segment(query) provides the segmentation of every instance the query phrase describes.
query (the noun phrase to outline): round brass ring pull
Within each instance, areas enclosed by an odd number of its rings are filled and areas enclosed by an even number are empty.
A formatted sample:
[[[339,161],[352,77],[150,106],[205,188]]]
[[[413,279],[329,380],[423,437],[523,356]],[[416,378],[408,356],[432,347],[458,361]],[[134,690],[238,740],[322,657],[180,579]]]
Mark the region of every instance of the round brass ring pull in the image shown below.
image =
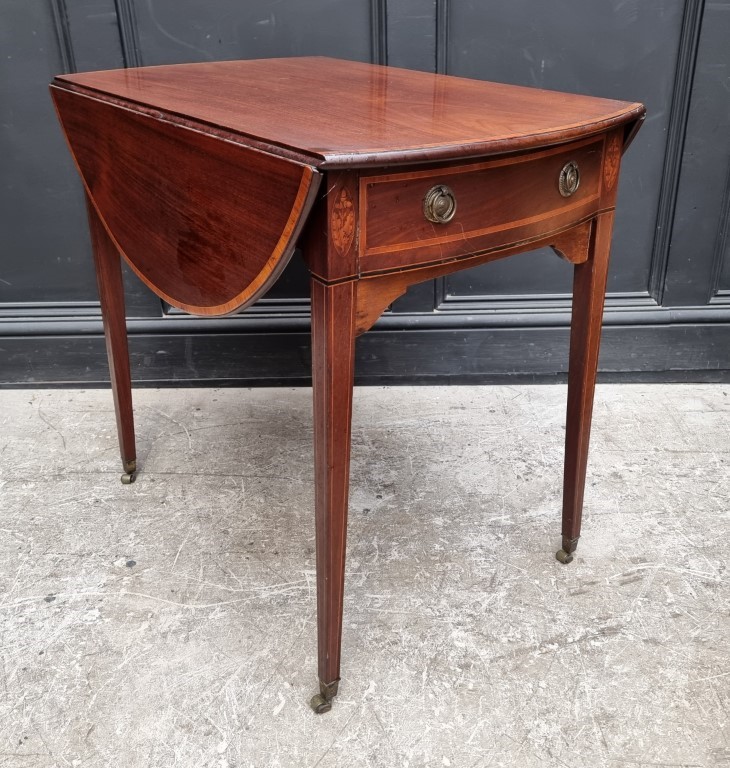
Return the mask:
[[[446,224],[454,218],[456,211],[456,200],[453,192],[447,185],[436,185],[426,193],[423,204],[423,209],[426,219],[435,223]]]
[[[580,183],[580,171],[577,163],[573,161],[569,161],[561,170],[559,178],[559,188],[560,194],[564,197],[569,197],[577,191]]]

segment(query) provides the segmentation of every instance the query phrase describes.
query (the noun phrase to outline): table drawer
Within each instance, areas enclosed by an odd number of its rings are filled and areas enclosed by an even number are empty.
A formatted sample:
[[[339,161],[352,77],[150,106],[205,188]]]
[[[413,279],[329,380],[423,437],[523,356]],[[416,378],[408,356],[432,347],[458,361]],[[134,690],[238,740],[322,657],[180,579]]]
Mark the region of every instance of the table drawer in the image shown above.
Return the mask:
[[[603,137],[531,154],[501,158],[459,166],[362,177],[360,181],[360,274],[412,265],[432,263],[525,241],[551,231],[563,229],[595,213],[599,203],[603,142]]]

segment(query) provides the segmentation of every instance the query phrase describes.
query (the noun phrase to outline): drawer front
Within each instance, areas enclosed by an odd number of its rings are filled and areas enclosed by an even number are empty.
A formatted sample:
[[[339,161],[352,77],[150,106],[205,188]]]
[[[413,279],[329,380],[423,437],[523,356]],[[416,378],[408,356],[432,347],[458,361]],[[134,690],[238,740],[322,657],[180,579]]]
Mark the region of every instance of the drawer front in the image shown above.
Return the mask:
[[[594,214],[599,208],[603,141],[603,137],[537,153],[458,166],[360,177],[360,273],[364,274],[406,266],[434,263],[527,241],[570,226]]]

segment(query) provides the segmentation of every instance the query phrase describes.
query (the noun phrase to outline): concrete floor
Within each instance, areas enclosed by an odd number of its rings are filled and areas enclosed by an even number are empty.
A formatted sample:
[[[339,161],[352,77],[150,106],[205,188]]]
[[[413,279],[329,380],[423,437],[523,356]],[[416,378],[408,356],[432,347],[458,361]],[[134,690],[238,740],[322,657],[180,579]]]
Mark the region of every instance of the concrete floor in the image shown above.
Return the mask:
[[[727,584],[730,519],[730,387],[721,385],[614,385],[598,387],[583,536],[573,564],[557,564],[565,387],[545,386],[357,389],[355,396],[352,490],[343,650],[343,681],[332,712],[318,717],[307,707],[316,679],[311,400],[309,389],[135,391],[140,474],[134,486],[121,485],[111,395],[105,391],[7,391],[0,393],[0,680],[0,767],[84,766],[242,768],[267,766],[566,767],[730,766],[730,591]]]

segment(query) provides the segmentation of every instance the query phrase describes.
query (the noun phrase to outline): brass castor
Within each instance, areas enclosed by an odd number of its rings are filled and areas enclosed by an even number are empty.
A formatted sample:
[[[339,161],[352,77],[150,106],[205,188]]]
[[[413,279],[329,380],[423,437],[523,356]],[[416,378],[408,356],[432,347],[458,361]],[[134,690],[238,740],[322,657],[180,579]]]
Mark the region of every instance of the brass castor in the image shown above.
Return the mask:
[[[564,535],[562,536],[562,547],[556,554],[556,559],[563,564],[569,564],[573,559],[573,554],[577,547],[579,536],[571,539]]]
[[[322,714],[332,709],[332,701],[338,690],[339,678],[333,682],[328,684],[320,682],[320,693],[316,694],[310,701],[310,705],[316,714]]]
[[[568,553],[564,549],[560,549],[556,554],[556,559],[563,564],[569,564],[573,559],[573,555]]]
[[[121,480],[122,484],[128,485],[133,483],[136,478],[136,458],[135,460],[127,461],[123,462],[125,473],[121,476]]]
[[[310,701],[310,705],[316,714],[322,714],[331,710],[332,708],[332,701],[327,699],[321,694],[315,694]]]

